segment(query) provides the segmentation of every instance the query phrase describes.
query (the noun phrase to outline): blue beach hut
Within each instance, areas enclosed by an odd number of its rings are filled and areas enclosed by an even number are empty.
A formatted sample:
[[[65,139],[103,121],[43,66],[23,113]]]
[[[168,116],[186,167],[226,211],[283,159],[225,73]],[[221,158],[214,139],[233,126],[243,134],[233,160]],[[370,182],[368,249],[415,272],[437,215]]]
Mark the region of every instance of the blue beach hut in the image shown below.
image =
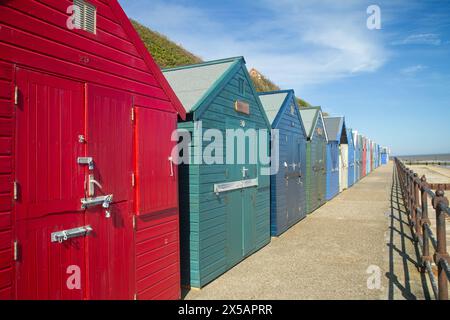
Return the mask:
[[[388,148],[384,147],[383,146],[381,153],[381,165],[387,165],[389,161],[389,153]]]
[[[378,166],[378,144],[375,143],[374,146],[374,168],[375,170]]]
[[[367,152],[366,165],[366,175],[368,175],[371,173],[371,169],[372,153],[372,143],[370,139],[366,139],[366,148]]]
[[[279,236],[301,220],[306,217],[306,197],[305,190],[306,168],[306,143],[307,137],[293,90],[280,91],[263,93],[259,94],[261,102],[273,129],[277,129],[278,133],[272,135],[272,141],[278,138],[279,148],[279,168],[278,173],[271,176],[271,236]]]

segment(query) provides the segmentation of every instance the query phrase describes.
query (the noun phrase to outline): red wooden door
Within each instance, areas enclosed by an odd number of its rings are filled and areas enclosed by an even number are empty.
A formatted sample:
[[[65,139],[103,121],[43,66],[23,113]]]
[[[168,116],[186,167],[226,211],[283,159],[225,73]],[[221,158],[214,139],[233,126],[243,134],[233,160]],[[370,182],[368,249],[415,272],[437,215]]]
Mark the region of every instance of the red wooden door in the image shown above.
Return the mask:
[[[86,178],[95,180],[93,197],[113,195],[113,202],[108,210],[99,205],[86,210],[86,223],[93,227],[93,232],[87,239],[87,246],[89,299],[132,299],[134,294],[134,282],[133,271],[134,236],[132,216],[133,197],[132,188],[133,153],[133,127],[131,115],[132,100],[131,96],[124,93],[96,86],[89,85],[87,91],[87,155],[93,158],[94,164],[94,169],[90,171]]]
[[[16,219],[16,237],[20,248],[16,269],[16,295],[18,299],[80,299],[84,298],[85,282],[85,257],[84,253],[85,239],[82,235],[62,242],[52,242],[51,237],[52,233],[84,226],[84,215],[79,201],[84,196],[84,168],[77,164],[77,158],[84,155],[84,145],[79,142],[79,135],[84,135],[84,113],[83,84],[40,73],[21,69],[17,69],[17,86],[20,92],[16,114],[17,123],[16,138],[16,179],[19,183],[18,196],[15,207]]]
[[[137,220],[136,243],[136,286],[138,299],[160,300],[167,299],[179,299],[181,295],[180,288],[179,222],[178,215],[178,175],[177,168],[170,158],[175,142],[171,141],[172,134],[177,125],[177,114],[145,108],[137,107],[136,114],[136,144],[137,192],[136,211],[139,216]]]
[[[174,163],[176,159],[171,159],[172,150],[177,144],[171,140],[173,131],[176,130],[177,118],[176,114],[157,110],[142,108],[137,108],[136,142],[137,150],[137,174],[138,178],[137,193],[137,211],[138,215],[161,212],[170,209],[176,209],[178,206],[178,188],[177,167]]]

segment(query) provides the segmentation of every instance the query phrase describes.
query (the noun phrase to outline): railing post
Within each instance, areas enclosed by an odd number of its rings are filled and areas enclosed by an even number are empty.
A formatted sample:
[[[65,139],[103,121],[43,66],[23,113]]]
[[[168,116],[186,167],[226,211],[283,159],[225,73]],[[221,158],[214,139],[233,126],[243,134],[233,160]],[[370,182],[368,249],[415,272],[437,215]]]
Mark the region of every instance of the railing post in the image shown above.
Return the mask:
[[[448,300],[448,280],[446,272],[441,264],[443,260],[450,262],[449,256],[447,251],[446,238],[446,212],[442,210],[441,205],[448,206],[449,202],[445,196],[445,192],[441,189],[436,192],[436,196],[433,200],[433,207],[436,211],[437,227],[437,250],[434,257],[435,262],[438,267],[438,296],[439,300]]]
[[[404,197],[406,204],[405,206],[408,213],[409,215],[409,196],[408,192],[409,188],[408,175],[408,171],[405,166],[403,171],[404,181],[403,180],[404,192]]]
[[[407,171],[406,167],[402,167],[402,191],[404,202],[406,203],[405,206],[406,210],[408,210],[408,202],[407,185]]]
[[[415,222],[414,220],[415,225],[416,241],[419,242],[419,236],[420,238],[422,233],[420,221],[421,221],[421,216],[419,216],[419,209],[418,211],[419,205],[419,184],[420,182],[418,178],[418,174],[414,172],[414,202]]]
[[[430,226],[431,224],[428,215],[428,195],[425,189],[428,187],[427,180],[424,174],[421,179],[421,183],[420,187],[421,191],[421,205],[422,213],[421,220],[420,224],[422,229],[422,238],[423,242],[422,255],[422,272],[425,272],[426,268],[426,262],[431,262],[432,260],[430,254],[430,250],[429,235],[427,231],[426,225]]]
[[[415,219],[416,219],[415,215],[414,206],[414,201],[413,197],[414,193],[414,187],[413,174],[412,170],[408,170],[408,177],[409,187],[408,191],[409,197],[409,211],[411,223],[414,228]]]

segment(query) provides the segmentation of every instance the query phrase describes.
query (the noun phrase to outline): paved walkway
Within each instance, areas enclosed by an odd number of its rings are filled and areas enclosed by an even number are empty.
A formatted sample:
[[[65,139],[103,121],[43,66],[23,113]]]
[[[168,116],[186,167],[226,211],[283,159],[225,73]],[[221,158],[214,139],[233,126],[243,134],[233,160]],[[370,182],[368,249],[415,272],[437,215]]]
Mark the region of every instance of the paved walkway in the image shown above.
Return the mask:
[[[378,169],[349,190],[345,191],[287,232],[282,237],[275,239],[267,246],[201,290],[186,292],[186,299],[291,299],[421,299],[430,297],[422,284],[426,282],[416,270],[416,250],[410,239],[411,235],[406,216],[402,210],[393,178],[393,165],[388,165]]]

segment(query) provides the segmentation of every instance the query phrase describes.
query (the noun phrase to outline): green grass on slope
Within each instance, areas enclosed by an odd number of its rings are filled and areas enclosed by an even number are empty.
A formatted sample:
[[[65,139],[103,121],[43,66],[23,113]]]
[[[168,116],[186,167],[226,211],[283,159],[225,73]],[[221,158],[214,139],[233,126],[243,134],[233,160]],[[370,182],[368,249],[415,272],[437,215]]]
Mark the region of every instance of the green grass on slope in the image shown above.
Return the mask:
[[[153,31],[137,22],[138,21],[130,20],[157,64],[162,68],[170,68],[204,62],[203,60],[170,40],[165,36]],[[278,86],[255,70],[258,75],[251,73],[251,77],[257,91],[259,92],[276,91],[281,89]],[[296,98],[301,107],[308,107],[311,105],[302,99]]]
[[[158,65],[162,68],[169,68],[192,64],[199,63],[203,60],[194,55],[183,48],[179,45],[175,44],[166,37],[158,33],[151,30],[135,21],[132,20],[132,23],[147,48],[152,55]]]
[[[270,80],[263,75],[258,72],[254,69],[251,71],[256,71],[257,73],[258,74],[251,72],[251,77],[257,91],[260,92],[265,92],[276,91],[281,90],[280,87],[275,84]],[[296,98],[298,103],[300,107],[310,107],[311,105],[305,101],[299,98]]]

